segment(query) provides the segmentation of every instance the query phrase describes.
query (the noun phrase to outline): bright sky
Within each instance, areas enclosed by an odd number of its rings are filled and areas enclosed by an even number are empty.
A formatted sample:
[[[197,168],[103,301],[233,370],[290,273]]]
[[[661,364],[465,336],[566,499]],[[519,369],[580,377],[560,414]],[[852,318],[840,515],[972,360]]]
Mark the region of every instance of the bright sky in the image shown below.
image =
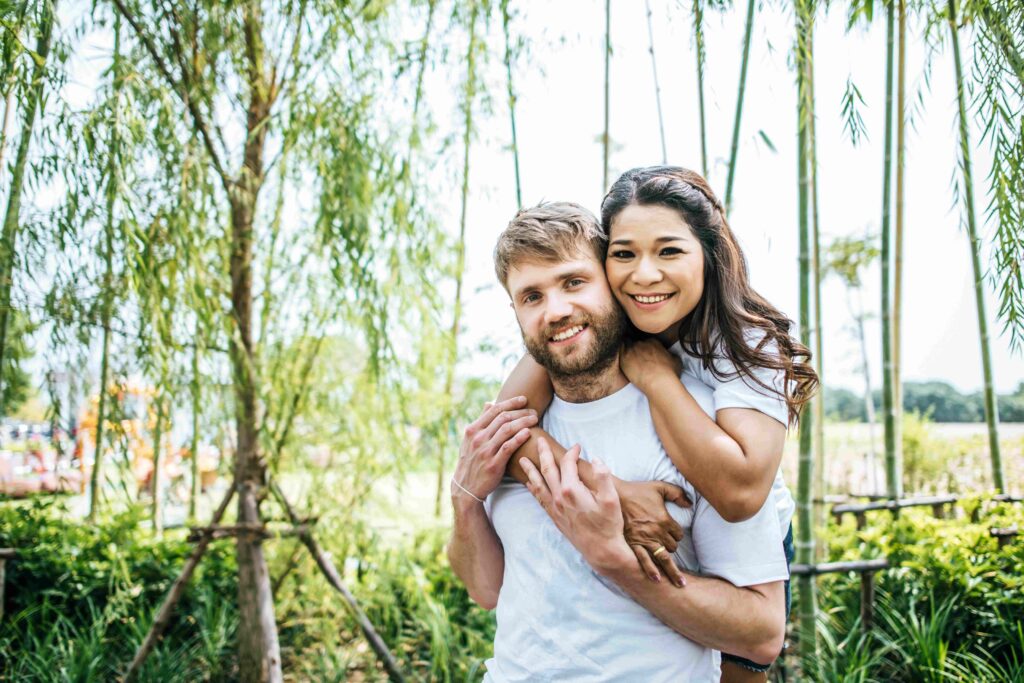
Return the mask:
[[[923,99],[907,134],[903,376],[909,380],[945,379],[964,391],[981,389],[982,375],[969,247],[952,194],[956,157],[956,107],[951,50],[934,56],[929,89],[924,86],[925,46],[913,38],[907,54],[908,100]],[[524,204],[545,200],[575,200],[597,211],[601,197],[601,149],[598,138],[603,128],[603,4],[592,0],[564,0],[558,3],[528,3],[513,29],[528,34],[534,43],[514,74],[519,95],[517,119]],[[731,222],[749,259],[753,286],[794,320],[798,311],[795,85],[789,62],[793,18],[772,4],[765,5],[756,18]],[[822,243],[840,235],[860,235],[880,230],[885,52],[884,23],[845,34],[845,12],[837,11],[819,21],[815,43]],[[522,347],[507,297],[495,281],[490,254],[497,236],[516,209],[507,107],[493,82],[494,114],[483,125],[472,158],[467,254],[468,274],[462,372],[501,376]],[[611,133],[615,146],[611,176],[632,167],[662,162],[644,3],[635,0],[612,0],[613,30]],[[669,163],[700,169],[700,156],[695,67],[688,7],[675,2],[651,0]],[[706,17],[708,137],[712,187],[723,196],[740,58],[745,4],[737,2],[731,11]],[[863,386],[844,286],[828,280],[823,291],[826,383],[859,390]],[[997,301],[989,286],[986,302],[997,391],[1010,392],[1024,377],[1024,359],[1012,353],[996,319]],[[850,75],[867,102],[862,111],[870,139],[854,149],[843,133],[839,105]],[[874,388],[880,380],[880,327],[875,319],[867,329]],[[979,210],[984,207],[989,154],[980,149],[974,157]],[[879,310],[880,275],[877,266],[866,275],[865,302],[872,311]],[[908,36],[920,35],[920,21],[909,22]],[[758,137],[759,129],[774,143],[775,152]],[[971,135],[977,149],[980,130],[975,126]],[[500,27],[491,29],[491,38],[500,40]],[[490,350],[470,352],[484,341]]]

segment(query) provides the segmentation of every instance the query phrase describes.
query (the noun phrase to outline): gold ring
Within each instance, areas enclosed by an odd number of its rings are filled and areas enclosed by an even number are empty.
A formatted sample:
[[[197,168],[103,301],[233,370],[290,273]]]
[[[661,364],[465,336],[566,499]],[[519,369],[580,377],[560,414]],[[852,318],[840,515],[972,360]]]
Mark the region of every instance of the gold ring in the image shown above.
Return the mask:
[[[652,552],[652,557],[657,557],[660,553],[667,552],[665,547],[660,545],[657,549]]]

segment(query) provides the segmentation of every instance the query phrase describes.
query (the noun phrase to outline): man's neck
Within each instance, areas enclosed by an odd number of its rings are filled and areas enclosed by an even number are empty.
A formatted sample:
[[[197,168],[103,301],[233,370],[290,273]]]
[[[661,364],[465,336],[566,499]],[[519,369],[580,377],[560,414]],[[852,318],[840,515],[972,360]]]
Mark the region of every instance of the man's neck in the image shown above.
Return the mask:
[[[602,366],[596,366],[588,370],[570,375],[560,375],[550,374],[555,394],[561,399],[570,403],[585,403],[595,401],[608,396],[623,388],[628,382],[627,377],[621,372],[617,354]]]

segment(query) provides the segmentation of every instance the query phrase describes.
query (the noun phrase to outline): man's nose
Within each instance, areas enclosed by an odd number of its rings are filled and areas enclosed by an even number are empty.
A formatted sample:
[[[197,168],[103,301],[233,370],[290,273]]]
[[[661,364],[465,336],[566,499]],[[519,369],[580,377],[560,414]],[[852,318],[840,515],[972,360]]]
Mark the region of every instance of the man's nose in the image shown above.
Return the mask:
[[[631,277],[634,282],[639,285],[649,285],[658,282],[662,279],[662,274],[659,268],[648,257],[641,257],[637,263]]]
[[[561,294],[556,294],[548,297],[545,309],[545,320],[546,324],[551,324],[559,321],[571,316],[573,309],[572,303],[569,298]]]

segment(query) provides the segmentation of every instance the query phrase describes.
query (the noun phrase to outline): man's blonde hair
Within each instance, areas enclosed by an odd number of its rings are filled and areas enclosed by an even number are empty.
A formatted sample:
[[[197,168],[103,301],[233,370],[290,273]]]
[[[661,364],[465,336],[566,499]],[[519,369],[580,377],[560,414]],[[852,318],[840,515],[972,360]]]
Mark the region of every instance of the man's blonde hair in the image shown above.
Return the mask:
[[[500,282],[507,289],[508,272],[518,263],[525,261],[560,262],[590,254],[600,262],[604,260],[607,248],[607,238],[594,214],[578,204],[566,202],[544,202],[533,207],[520,209],[500,236],[494,250],[495,271]]]

